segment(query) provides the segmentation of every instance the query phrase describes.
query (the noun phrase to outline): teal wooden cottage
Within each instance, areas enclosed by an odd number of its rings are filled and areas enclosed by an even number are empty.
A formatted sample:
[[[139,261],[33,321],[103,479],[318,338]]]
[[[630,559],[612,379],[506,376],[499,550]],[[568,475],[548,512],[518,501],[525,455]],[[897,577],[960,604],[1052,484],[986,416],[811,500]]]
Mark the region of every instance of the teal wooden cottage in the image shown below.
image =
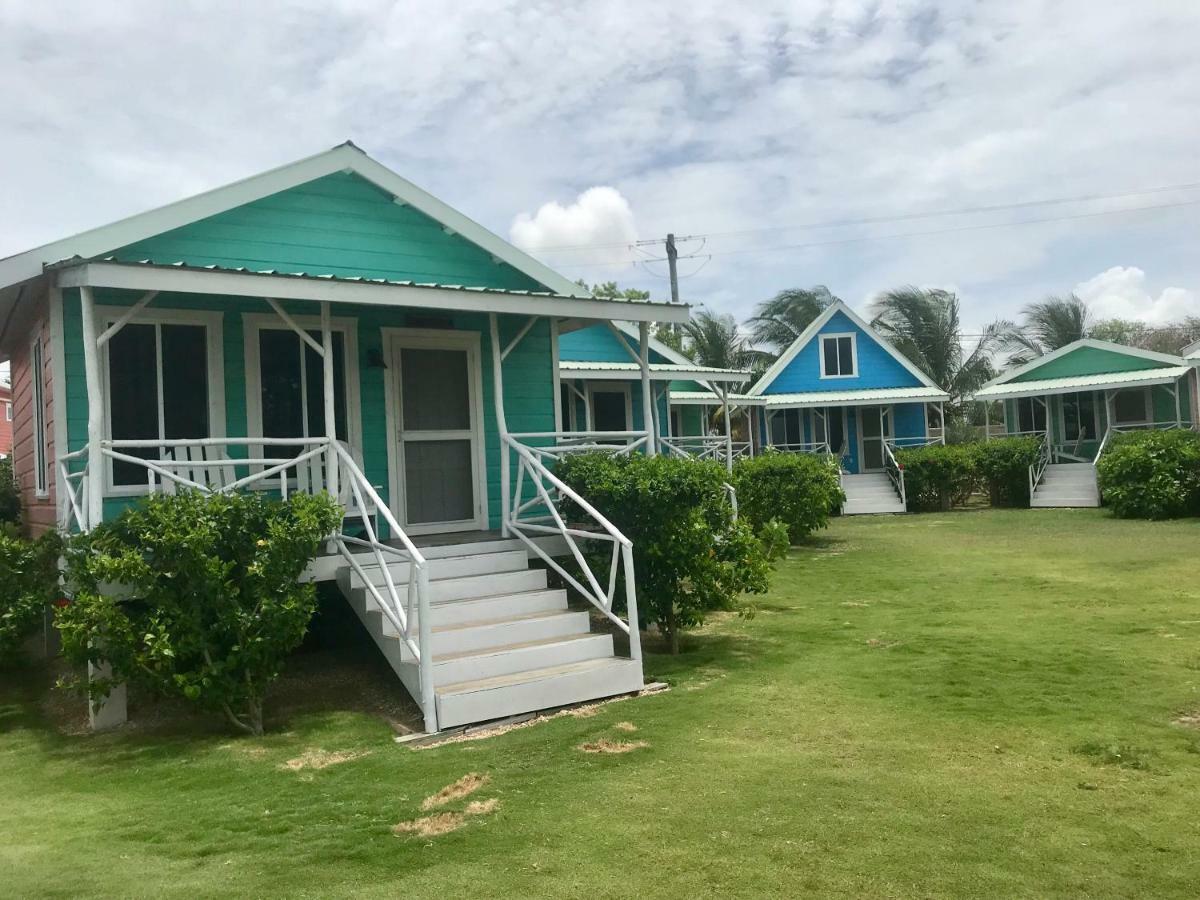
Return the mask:
[[[844,514],[902,512],[905,508],[903,473],[895,461],[894,449],[944,441],[942,412],[949,395],[842,301],[836,301],[815,319],[750,390],[746,401],[758,406],[758,432],[762,444],[782,451],[830,453],[840,467],[846,499]]]
[[[1031,505],[1038,507],[1094,507],[1100,504],[1095,465],[1114,433],[1127,430],[1191,427],[1195,403],[1188,388],[1196,373],[1186,358],[1093,339],[1081,339],[1001,374],[974,394],[974,399],[984,404],[987,434],[1034,435],[1041,441],[1039,460],[1030,470]]]
[[[616,433],[640,426],[653,433],[662,453],[720,460],[730,467],[734,459],[752,453],[750,439],[733,440],[731,416],[724,416],[735,400],[729,389],[750,379],[749,370],[716,368],[699,365],[653,336],[648,341],[648,365],[652,386],[649,418],[640,389],[639,337],[637,327],[624,322],[607,322],[561,332],[558,340],[560,393],[560,422],[563,428],[584,438],[593,431]]]
[[[428,730],[639,689],[642,681],[631,543],[598,513],[567,528],[557,505],[575,497],[552,475],[553,459],[572,444],[560,421],[557,345],[561,330],[619,319],[636,334],[638,393],[650,396],[649,322],[685,322],[687,308],[672,304],[598,299],[349,145],[0,261],[0,353],[12,363],[16,407],[15,467],[32,528],[88,529],[154,490],[328,491],[345,506],[346,521],[312,569],[313,579],[336,581],[407,688],[420,701]],[[568,609],[565,591],[548,588],[545,568],[529,568],[532,558],[544,561],[614,624],[611,632],[592,633],[587,612]],[[627,418],[613,452],[656,451],[651,428]],[[120,693],[94,712],[100,724],[123,717]],[[605,547],[612,560],[594,573],[580,548]],[[614,594],[620,582],[627,613],[618,614]]]

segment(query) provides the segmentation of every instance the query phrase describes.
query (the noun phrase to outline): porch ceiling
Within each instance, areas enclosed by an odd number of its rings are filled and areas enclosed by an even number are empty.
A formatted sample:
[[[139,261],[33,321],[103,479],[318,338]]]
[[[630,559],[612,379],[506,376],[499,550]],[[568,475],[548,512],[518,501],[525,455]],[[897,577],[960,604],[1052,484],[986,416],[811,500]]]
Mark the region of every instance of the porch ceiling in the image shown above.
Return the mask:
[[[750,381],[751,373],[745,370],[717,368],[693,365],[650,363],[649,367],[651,380],[667,381],[690,379],[709,382],[740,383]],[[640,378],[640,368],[637,363],[561,360],[558,367],[561,376],[590,380],[626,380]]]
[[[944,402],[950,399],[947,393],[937,388],[919,387],[869,389],[842,391],[825,391],[783,394],[766,394],[758,396],[767,408],[784,408],[873,405],[888,402]]]
[[[1122,388],[1172,383],[1190,371],[1189,365],[1101,374],[1097,374],[997,384],[982,388],[973,395],[972,399],[979,400],[1010,399],[1051,394],[1073,393],[1091,389],[1118,390]]]
[[[131,290],[333,302],[366,305],[571,317],[588,319],[683,323],[688,320],[689,307],[676,303],[574,297],[560,294],[453,285],[309,275],[303,272],[258,271],[188,266],[184,261],[170,266],[145,262],[127,263],[108,259],[96,261],[67,260],[47,268],[56,274],[59,287],[93,287]]]

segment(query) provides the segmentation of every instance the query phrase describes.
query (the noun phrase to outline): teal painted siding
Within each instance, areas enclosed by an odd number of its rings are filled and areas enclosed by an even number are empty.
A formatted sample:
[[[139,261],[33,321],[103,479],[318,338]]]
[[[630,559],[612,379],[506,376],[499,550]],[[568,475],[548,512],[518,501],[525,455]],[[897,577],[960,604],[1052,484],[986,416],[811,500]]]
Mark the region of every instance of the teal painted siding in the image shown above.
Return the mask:
[[[118,249],[113,255],[124,261],[148,260],[166,264],[184,261],[190,264],[399,280],[526,290],[545,290],[544,286],[505,263],[494,263],[490,254],[459,236],[447,234],[438,223],[409,206],[394,203],[390,195],[359,176],[340,172]]]
[[[559,340],[559,352],[561,360],[585,362],[609,362],[630,363],[636,361],[638,350],[638,341],[622,334],[620,341],[610,328],[603,324],[597,324],[561,334]],[[671,363],[670,359],[650,348],[648,356],[650,362],[658,364]]]
[[[410,327],[413,319],[422,317],[422,311],[390,308],[338,306],[334,317],[356,319],[364,472],[373,485],[382,485],[381,496],[390,503],[385,383],[390,371],[366,366],[370,351],[382,349],[382,329]],[[553,431],[555,406],[552,350],[548,320],[540,320],[504,361],[505,411],[510,432]],[[226,431],[230,437],[244,437],[248,434],[245,359],[242,314],[272,312],[262,301],[231,297],[163,295],[153,302],[156,309],[222,310]],[[500,526],[500,446],[496,422],[490,342],[486,314],[461,313],[448,316],[454,330],[480,333],[483,406],[481,412],[487,472],[487,497],[490,527]],[[87,404],[82,348],[82,329],[78,293],[64,291],[64,332],[66,351],[68,445],[72,451],[87,445]],[[506,346],[528,319],[523,316],[500,316],[500,342]],[[97,303],[109,306],[127,305],[134,298],[97,290]],[[284,307],[295,316],[318,315],[316,303],[289,302]],[[133,500],[106,499],[105,514],[109,518]]]

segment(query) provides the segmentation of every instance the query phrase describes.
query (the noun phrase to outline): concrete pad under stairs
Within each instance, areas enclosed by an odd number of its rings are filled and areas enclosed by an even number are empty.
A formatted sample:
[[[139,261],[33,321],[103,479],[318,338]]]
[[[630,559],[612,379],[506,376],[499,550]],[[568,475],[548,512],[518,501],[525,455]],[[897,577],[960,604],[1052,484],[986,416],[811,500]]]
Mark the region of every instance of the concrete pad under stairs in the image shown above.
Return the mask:
[[[894,514],[907,512],[890,478],[885,473],[868,473],[866,474],[845,474],[841,477],[846,499],[842,509],[842,515],[883,514]]]
[[[429,576],[433,681],[439,728],[448,728],[637,691],[644,687],[640,662],[615,655],[612,634],[591,632],[589,611],[569,608],[566,590],[549,587],[546,570],[529,568],[529,553],[519,540],[500,539],[421,547],[429,565]],[[416,699],[420,697],[418,664],[389,617],[383,613],[367,585],[374,584],[386,599],[385,575],[371,553],[358,555],[363,576],[344,563],[336,578],[342,592],[397,675]],[[406,595],[410,564],[396,561],[387,567],[402,599]],[[418,624],[414,613],[413,634]]]
[[[1101,505],[1095,466],[1087,463],[1067,463],[1047,466],[1040,481],[1031,498],[1031,508],[1095,508]]]

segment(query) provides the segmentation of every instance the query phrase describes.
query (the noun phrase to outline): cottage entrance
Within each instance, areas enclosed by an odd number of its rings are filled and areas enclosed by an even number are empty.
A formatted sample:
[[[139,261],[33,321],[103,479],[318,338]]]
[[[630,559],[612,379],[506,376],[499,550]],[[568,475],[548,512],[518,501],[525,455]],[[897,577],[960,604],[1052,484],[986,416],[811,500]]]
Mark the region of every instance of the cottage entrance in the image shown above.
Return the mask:
[[[859,431],[861,450],[861,462],[860,471],[865,472],[882,471],[884,467],[884,443],[893,438],[892,411],[891,406],[863,406],[858,409],[859,419]]]
[[[484,473],[480,417],[481,397],[478,334],[404,329],[392,334],[390,360],[395,428],[392,484],[394,513],[409,533],[416,534],[486,528]]]

